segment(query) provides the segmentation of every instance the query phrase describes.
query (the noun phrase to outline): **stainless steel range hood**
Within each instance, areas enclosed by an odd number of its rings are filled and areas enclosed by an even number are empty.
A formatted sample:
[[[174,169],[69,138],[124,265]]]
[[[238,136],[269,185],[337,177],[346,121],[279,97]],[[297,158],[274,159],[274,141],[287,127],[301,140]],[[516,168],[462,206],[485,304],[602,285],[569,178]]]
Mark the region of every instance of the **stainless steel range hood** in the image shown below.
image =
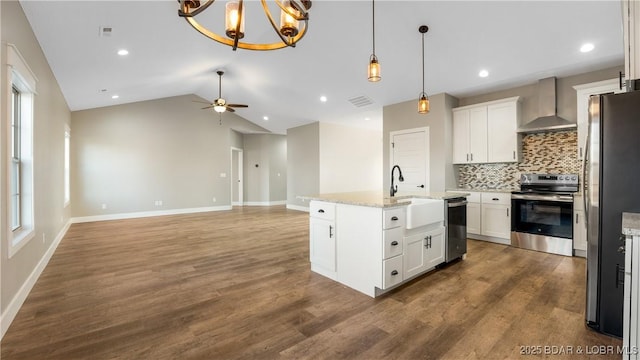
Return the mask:
[[[556,112],[556,78],[554,77],[539,80],[538,85],[538,92],[539,108],[538,115],[539,117],[523,125],[518,129],[518,133],[535,133],[557,131],[576,129],[576,123],[571,122],[558,116]]]

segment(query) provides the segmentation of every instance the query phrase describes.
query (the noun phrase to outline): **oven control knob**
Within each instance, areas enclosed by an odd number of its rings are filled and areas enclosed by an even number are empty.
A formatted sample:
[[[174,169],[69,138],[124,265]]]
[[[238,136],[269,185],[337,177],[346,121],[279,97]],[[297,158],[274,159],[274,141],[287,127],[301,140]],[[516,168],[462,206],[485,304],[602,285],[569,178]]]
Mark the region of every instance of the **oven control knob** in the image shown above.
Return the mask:
[[[563,176],[561,176],[560,175],[559,180],[563,180]]]
[[[574,181],[578,180],[577,179],[577,176],[573,176],[572,179]]]

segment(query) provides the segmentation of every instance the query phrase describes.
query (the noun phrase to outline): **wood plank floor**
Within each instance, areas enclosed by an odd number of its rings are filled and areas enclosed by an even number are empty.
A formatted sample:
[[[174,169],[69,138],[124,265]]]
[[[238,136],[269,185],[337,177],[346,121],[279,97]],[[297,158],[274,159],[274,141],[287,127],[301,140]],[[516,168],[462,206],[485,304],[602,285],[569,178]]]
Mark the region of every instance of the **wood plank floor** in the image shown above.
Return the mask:
[[[427,275],[375,300],[309,271],[308,255],[308,214],[277,207],[266,208],[254,207],[228,211],[91,223],[73,224],[5,336],[1,344],[1,359],[402,359],[585,358],[585,353],[577,354],[578,346],[596,358],[620,359],[616,352],[622,341],[593,332],[584,326],[585,282],[585,259],[556,256],[478,241],[469,241],[468,258]],[[543,353],[536,356],[520,354],[529,351]],[[556,356],[557,351],[573,352]]]

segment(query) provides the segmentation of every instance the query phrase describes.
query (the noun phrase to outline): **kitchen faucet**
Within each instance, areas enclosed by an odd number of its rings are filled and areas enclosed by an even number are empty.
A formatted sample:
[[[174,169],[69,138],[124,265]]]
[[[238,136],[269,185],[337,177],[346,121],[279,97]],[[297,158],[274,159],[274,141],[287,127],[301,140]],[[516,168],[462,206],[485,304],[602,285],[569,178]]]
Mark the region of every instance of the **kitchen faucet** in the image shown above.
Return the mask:
[[[394,170],[397,168],[399,172],[399,176],[398,180],[401,182],[405,181],[404,180],[401,169],[398,165],[394,165],[391,172],[391,181],[390,196],[393,197],[398,190],[397,189],[397,184],[394,188]]]

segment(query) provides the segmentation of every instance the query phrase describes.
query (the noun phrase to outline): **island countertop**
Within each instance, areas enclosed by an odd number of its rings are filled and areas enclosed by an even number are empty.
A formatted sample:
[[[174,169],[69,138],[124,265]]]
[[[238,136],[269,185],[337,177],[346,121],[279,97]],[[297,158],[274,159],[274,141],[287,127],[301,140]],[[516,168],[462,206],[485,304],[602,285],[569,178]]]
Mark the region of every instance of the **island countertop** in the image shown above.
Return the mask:
[[[420,198],[445,200],[454,198],[465,197],[470,193],[462,192],[429,192],[425,191],[409,192],[399,192],[392,198],[386,193],[378,191],[360,191],[358,192],[353,192],[331,193],[312,195],[298,196],[298,198],[306,200],[313,200],[352,205],[384,208],[408,205],[411,198]]]

